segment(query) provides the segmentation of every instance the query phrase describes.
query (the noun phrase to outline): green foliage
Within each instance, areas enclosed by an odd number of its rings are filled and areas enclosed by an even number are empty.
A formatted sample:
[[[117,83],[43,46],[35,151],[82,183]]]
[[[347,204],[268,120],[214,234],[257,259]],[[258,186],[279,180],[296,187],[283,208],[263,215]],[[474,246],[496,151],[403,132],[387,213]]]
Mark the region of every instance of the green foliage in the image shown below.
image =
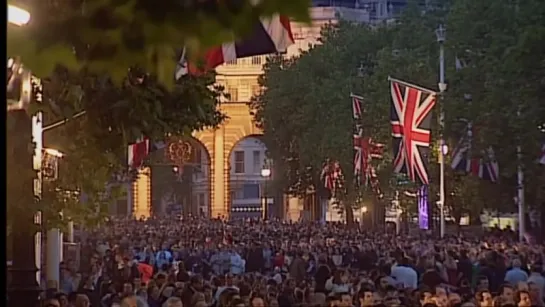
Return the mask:
[[[544,79],[545,50],[540,42],[545,38],[545,3],[536,0],[520,1],[484,1],[476,2],[463,0],[454,2],[447,20],[449,31],[449,49],[467,62],[469,67],[459,72],[450,72],[456,79],[446,105],[457,104],[454,114],[473,120],[479,131],[475,138],[475,147],[479,149],[492,145],[496,150],[496,155],[500,165],[501,179],[510,189],[510,194],[500,200],[502,207],[513,209],[512,198],[515,194],[517,164],[515,144],[521,144],[523,156],[522,161],[526,178],[525,185],[528,204],[537,204],[545,200],[538,192],[545,186],[542,175],[545,170],[535,162],[544,136],[537,128],[545,117],[545,106],[539,97],[545,92]],[[459,98],[462,90],[473,95],[473,104],[463,104]],[[505,190],[505,186],[498,185],[495,190],[496,195]],[[457,117],[451,116],[452,121]]]
[[[222,92],[222,88],[213,86],[213,76],[183,78],[171,91],[163,86],[152,76],[130,75],[120,86],[110,80],[107,76],[97,75],[85,70],[74,72],[64,69],[58,68],[53,75],[42,82],[44,89],[43,96],[44,104],[32,104],[31,113],[43,110],[45,126],[73,116],[81,110],[86,110],[85,115],[69,121],[44,133],[44,146],[57,149],[65,154],[60,163],[59,177],[54,181],[45,183],[41,202],[36,204],[45,214],[50,226],[60,225],[59,212],[79,223],[95,224],[101,220],[110,203],[121,196],[125,182],[131,178],[126,174],[127,152],[127,144],[134,141],[143,134],[154,140],[162,140],[168,135],[186,135],[193,131],[207,127],[214,127],[221,123],[225,117],[218,109],[218,99]],[[8,153],[8,162],[18,158],[16,153]],[[78,193],[79,197],[67,197],[67,191]],[[9,177],[16,179],[23,178],[12,171]],[[11,131],[10,136],[17,137],[17,132]],[[17,200],[10,203],[18,206]]]
[[[31,19],[28,25],[18,28],[10,25],[8,33],[8,56],[19,55],[30,68],[40,77],[48,76],[58,64],[71,68],[85,67],[98,74],[107,73],[119,84],[126,75],[128,68],[136,65],[157,76],[162,83],[170,87],[174,84],[173,78],[177,53],[185,44],[197,54],[205,48],[246,35],[260,16],[270,16],[278,12],[301,21],[308,21],[310,0],[300,0],[284,2],[269,0],[260,1],[254,6],[250,0],[240,1],[193,0],[189,1],[165,0],[161,1],[137,0],[95,0],[91,1],[79,0],[69,1],[55,0],[33,1],[28,5],[23,1],[9,1],[31,12]]]
[[[450,170],[450,160],[446,164],[447,192],[447,204],[454,215],[469,214],[475,220],[484,206],[502,211],[513,211],[512,198],[516,191],[516,164],[515,144],[520,143],[523,149],[523,163],[526,176],[527,199],[530,204],[543,202],[544,168],[535,163],[543,135],[536,129],[545,119],[545,104],[539,102],[545,91],[544,46],[538,42],[545,39],[545,2],[534,0],[519,1],[517,6],[511,0],[459,1],[439,1],[425,12],[413,2],[394,23],[372,27],[345,22],[324,28],[322,35],[322,45],[316,46],[294,59],[270,58],[260,81],[266,90],[251,102],[256,121],[264,130],[264,138],[272,157],[288,179],[283,188],[300,195],[310,185],[316,184],[322,164],[326,158],[339,159],[350,185],[352,165],[352,123],[349,92],[364,96],[365,111],[363,122],[365,134],[386,145],[384,159],[377,166],[386,198],[392,198],[396,189],[402,191],[408,187],[398,185],[391,180],[390,113],[390,96],[387,77],[390,76],[432,89],[436,89],[439,75],[438,46],[434,32],[439,23],[445,23],[448,30],[445,48],[446,77],[449,87],[441,106],[435,108],[437,118],[439,107],[444,108],[446,115],[446,137],[451,149],[455,146],[466,123],[460,119],[471,120],[477,128],[474,134],[474,154],[478,156],[482,149],[493,145],[500,165],[500,184],[490,184],[471,176],[464,176]],[[439,125],[435,120],[432,129],[433,144],[428,158],[431,182],[430,195],[435,195],[438,188],[437,144]],[[457,56],[468,64],[466,68],[456,72],[454,63]],[[467,103],[463,98],[466,93],[473,95],[473,103]],[[429,203],[434,203],[436,199],[432,196]]]

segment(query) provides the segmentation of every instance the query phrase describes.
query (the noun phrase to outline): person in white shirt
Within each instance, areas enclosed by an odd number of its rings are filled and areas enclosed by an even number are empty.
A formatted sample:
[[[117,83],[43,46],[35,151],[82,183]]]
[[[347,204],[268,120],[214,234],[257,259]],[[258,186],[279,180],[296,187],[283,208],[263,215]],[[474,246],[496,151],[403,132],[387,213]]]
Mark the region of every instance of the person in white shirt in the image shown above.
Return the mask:
[[[240,255],[240,254],[235,251],[231,251],[230,262],[230,273],[234,275],[240,275],[244,274],[245,270],[245,262]]]
[[[418,289],[418,277],[417,273],[414,269],[409,266],[409,261],[406,257],[402,257],[399,262],[392,267],[390,276],[395,279],[397,283],[402,284],[404,288],[414,289]]]

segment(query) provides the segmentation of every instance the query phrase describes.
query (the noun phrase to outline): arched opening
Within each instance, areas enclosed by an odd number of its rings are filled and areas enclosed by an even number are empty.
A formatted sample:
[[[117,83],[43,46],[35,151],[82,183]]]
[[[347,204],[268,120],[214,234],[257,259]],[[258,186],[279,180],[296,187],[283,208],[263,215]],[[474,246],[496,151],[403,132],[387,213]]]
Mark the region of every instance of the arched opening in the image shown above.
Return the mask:
[[[206,217],[210,215],[210,155],[204,144],[192,137],[173,138],[160,149],[153,152],[150,160],[151,170],[151,208],[152,214],[158,216],[188,215]]]
[[[259,218],[267,216],[269,218],[275,215],[271,210],[274,200],[270,187],[272,178],[271,163],[267,159],[267,149],[260,135],[251,135],[243,138],[234,145],[229,156],[229,207],[231,219]]]

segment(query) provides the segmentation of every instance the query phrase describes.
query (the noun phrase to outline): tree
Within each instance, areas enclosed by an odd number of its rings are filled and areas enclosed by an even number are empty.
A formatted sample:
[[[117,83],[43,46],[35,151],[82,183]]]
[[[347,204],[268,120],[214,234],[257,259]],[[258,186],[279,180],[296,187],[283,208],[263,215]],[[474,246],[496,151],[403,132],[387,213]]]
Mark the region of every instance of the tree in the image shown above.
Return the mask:
[[[477,150],[490,146],[494,147],[501,169],[501,180],[510,187],[510,194],[504,204],[513,209],[512,198],[515,194],[518,161],[516,151],[516,144],[520,145],[522,150],[522,165],[526,177],[525,186],[528,204],[543,202],[539,195],[540,187],[545,186],[540,168],[535,162],[539,150],[541,135],[537,128],[545,117],[545,108],[539,98],[544,92],[544,48],[539,42],[545,38],[544,22],[541,17],[545,11],[545,4],[540,1],[487,1],[475,2],[462,0],[454,2],[448,17],[449,37],[451,52],[456,54],[468,63],[468,67],[455,74],[453,90],[457,97],[461,97],[462,91],[473,94],[473,104],[460,106],[461,112],[465,118],[472,119],[479,129],[478,134],[474,139]],[[495,191],[501,191],[500,184]]]
[[[473,157],[484,157],[481,150],[493,146],[500,165],[500,183],[492,184],[451,170],[449,156],[446,165],[446,179],[447,211],[458,217],[468,212],[475,222],[484,206],[509,212],[513,209],[512,198],[516,190],[516,144],[521,144],[527,197],[533,203],[542,203],[543,170],[534,162],[542,139],[538,127],[545,117],[545,106],[538,102],[544,91],[543,46],[537,42],[545,37],[544,20],[535,20],[545,12],[545,4],[539,0],[518,1],[462,1],[438,1],[424,11],[412,1],[395,22],[368,28],[364,26],[345,23],[326,29],[323,34],[323,45],[315,47],[293,59],[274,58],[269,62],[261,81],[266,90],[253,101],[256,121],[263,126],[267,145],[276,162],[280,161],[289,179],[287,186],[305,191],[307,185],[316,183],[321,164],[327,156],[340,160],[346,173],[351,169],[351,118],[344,102],[349,91],[363,95],[365,103],[364,125],[366,134],[387,145],[384,164],[391,163],[389,111],[390,107],[390,95],[386,79],[390,76],[431,89],[437,89],[438,71],[438,46],[434,33],[439,23],[446,23],[448,31],[446,45],[446,71],[448,90],[435,109],[436,119],[442,107],[446,115],[444,136],[451,148],[455,147],[469,120],[475,125],[472,147]],[[438,166],[437,161],[439,133],[438,121],[434,121],[432,129],[432,145],[428,158],[430,179],[430,203],[434,205],[438,191]],[[380,164],[379,175],[386,187],[391,170]],[[456,71],[455,64],[456,57],[466,63],[466,68]],[[384,194],[391,198],[395,189],[402,188],[392,184]],[[356,78],[353,69],[361,64],[361,78]],[[474,103],[469,103],[464,98],[465,94],[471,94]],[[312,171],[312,181],[306,174],[309,166]]]
[[[146,72],[155,74],[162,83],[172,86],[177,52],[185,45],[198,54],[204,49],[233,39],[233,35],[240,36],[248,35],[259,16],[269,16],[275,13],[281,13],[301,21],[309,21],[310,0],[298,0],[287,3],[269,0],[261,1],[232,1],[196,0],[184,1],[168,0],[159,2],[144,0],[120,0],[72,1],[50,0],[28,2],[21,0],[9,2],[27,9],[32,17],[29,24],[18,29],[10,28],[8,35],[8,56],[20,55],[27,65],[41,78],[50,74],[58,63],[71,68],[84,67],[98,73],[106,72],[116,81],[120,82],[125,78],[128,67],[135,66],[143,68]]]
[[[324,162],[328,159],[340,161],[349,188],[345,204],[349,205],[354,202],[357,192],[352,186],[352,163],[353,149],[352,140],[353,122],[350,101],[350,92],[360,93],[361,85],[357,80],[358,67],[362,64],[371,72],[375,61],[374,55],[385,43],[390,31],[385,28],[374,30],[367,26],[342,22],[337,26],[326,27],[322,32],[321,44],[312,47],[296,58],[286,59],[280,56],[270,57],[265,67],[265,72],[259,82],[265,90],[251,102],[256,122],[264,129],[264,140],[275,163],[275,168],[282,170],[283,177],[288,178],[283,188],[288,192],[295,195],[304,195],[310,187],[320,188],[320,173]],[[372,124],[365,123],[371,133]]]
[[[97,75],[85,70],[74,72],[59,67],[51,77],[43,80],[44,91],[43,95],[44,103],[31,105],[32,111],[40,110],[44,112],[46,125],[71,116],[81,110],[87,110],[84,116],[71,120],[60,126],[45,133],[45,146],[57,149],[66,154],[61,163],[61,170],[57,181],[45,183],[42,201],[35,204],[34,210],[44,209],[50,226],[58,225],[60,212],[80,223],[98,222],[103,215],[107,204],[120,195],[120,189],[125,181],[133,179],[126,173],[127,145],[142,135],[150,137],[153,141],[162,140],[168,135],[186,135],[192,131],[220,124],[225,117],[217,108],[218,100],[223,88],[213,86],[213,75],[184,78],[171,91],[162,85],[152,76],[130,75],[122,85],[118,85],[103,75]],[[81,197],[66,197],[67,191],[76,192]],[[10,172],[10,178],[18,179],[17,169]],[[18,159],[16,155],[8,153],[8,161]],[[9,201],[9,205],[18,205],[16,201]],[[12,136],[16,137],[17,132],[12,132]]]

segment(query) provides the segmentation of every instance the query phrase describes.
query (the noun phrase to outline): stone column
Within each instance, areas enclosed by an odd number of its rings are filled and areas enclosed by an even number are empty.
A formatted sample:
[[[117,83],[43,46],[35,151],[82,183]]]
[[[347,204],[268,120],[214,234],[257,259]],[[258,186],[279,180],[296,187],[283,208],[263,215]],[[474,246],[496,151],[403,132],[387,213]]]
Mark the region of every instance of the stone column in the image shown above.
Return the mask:
[[[46,263],[46,275],[48,282],[54,282],[59,287],[60,275],[60,270],[61,254],[62,242],[60,230],[55,228],[48,230],[47,234],[47,238]]]
[[[129,182],[127,185],[127,208],[126,210],[127,214],[125,217],[133,214],[134,204],[133,193],[134,195],[134,190],[133,188],[134,184],[133,182]]]
[[[225,149],[224,139],[225,133],[225,128],[223,125],[214,130],[214,147],[211,168],[212,178],[211,183],[213,186],[212,191],[213,191],[211,207],[211,217],[216,218],[219,216],[226,215],[225,208],[225,176],[224,172],[225,166]]]
[[[132,187],[133,193],[133,216],[138,219],[142,217],[149,218],[151,215],[151,169],[147,167],[140,170],[137,180],[133,183]]]
[[[70,243],[74,243],[74,223],[73,221],[69,221],[68,224],[68,242]]]

